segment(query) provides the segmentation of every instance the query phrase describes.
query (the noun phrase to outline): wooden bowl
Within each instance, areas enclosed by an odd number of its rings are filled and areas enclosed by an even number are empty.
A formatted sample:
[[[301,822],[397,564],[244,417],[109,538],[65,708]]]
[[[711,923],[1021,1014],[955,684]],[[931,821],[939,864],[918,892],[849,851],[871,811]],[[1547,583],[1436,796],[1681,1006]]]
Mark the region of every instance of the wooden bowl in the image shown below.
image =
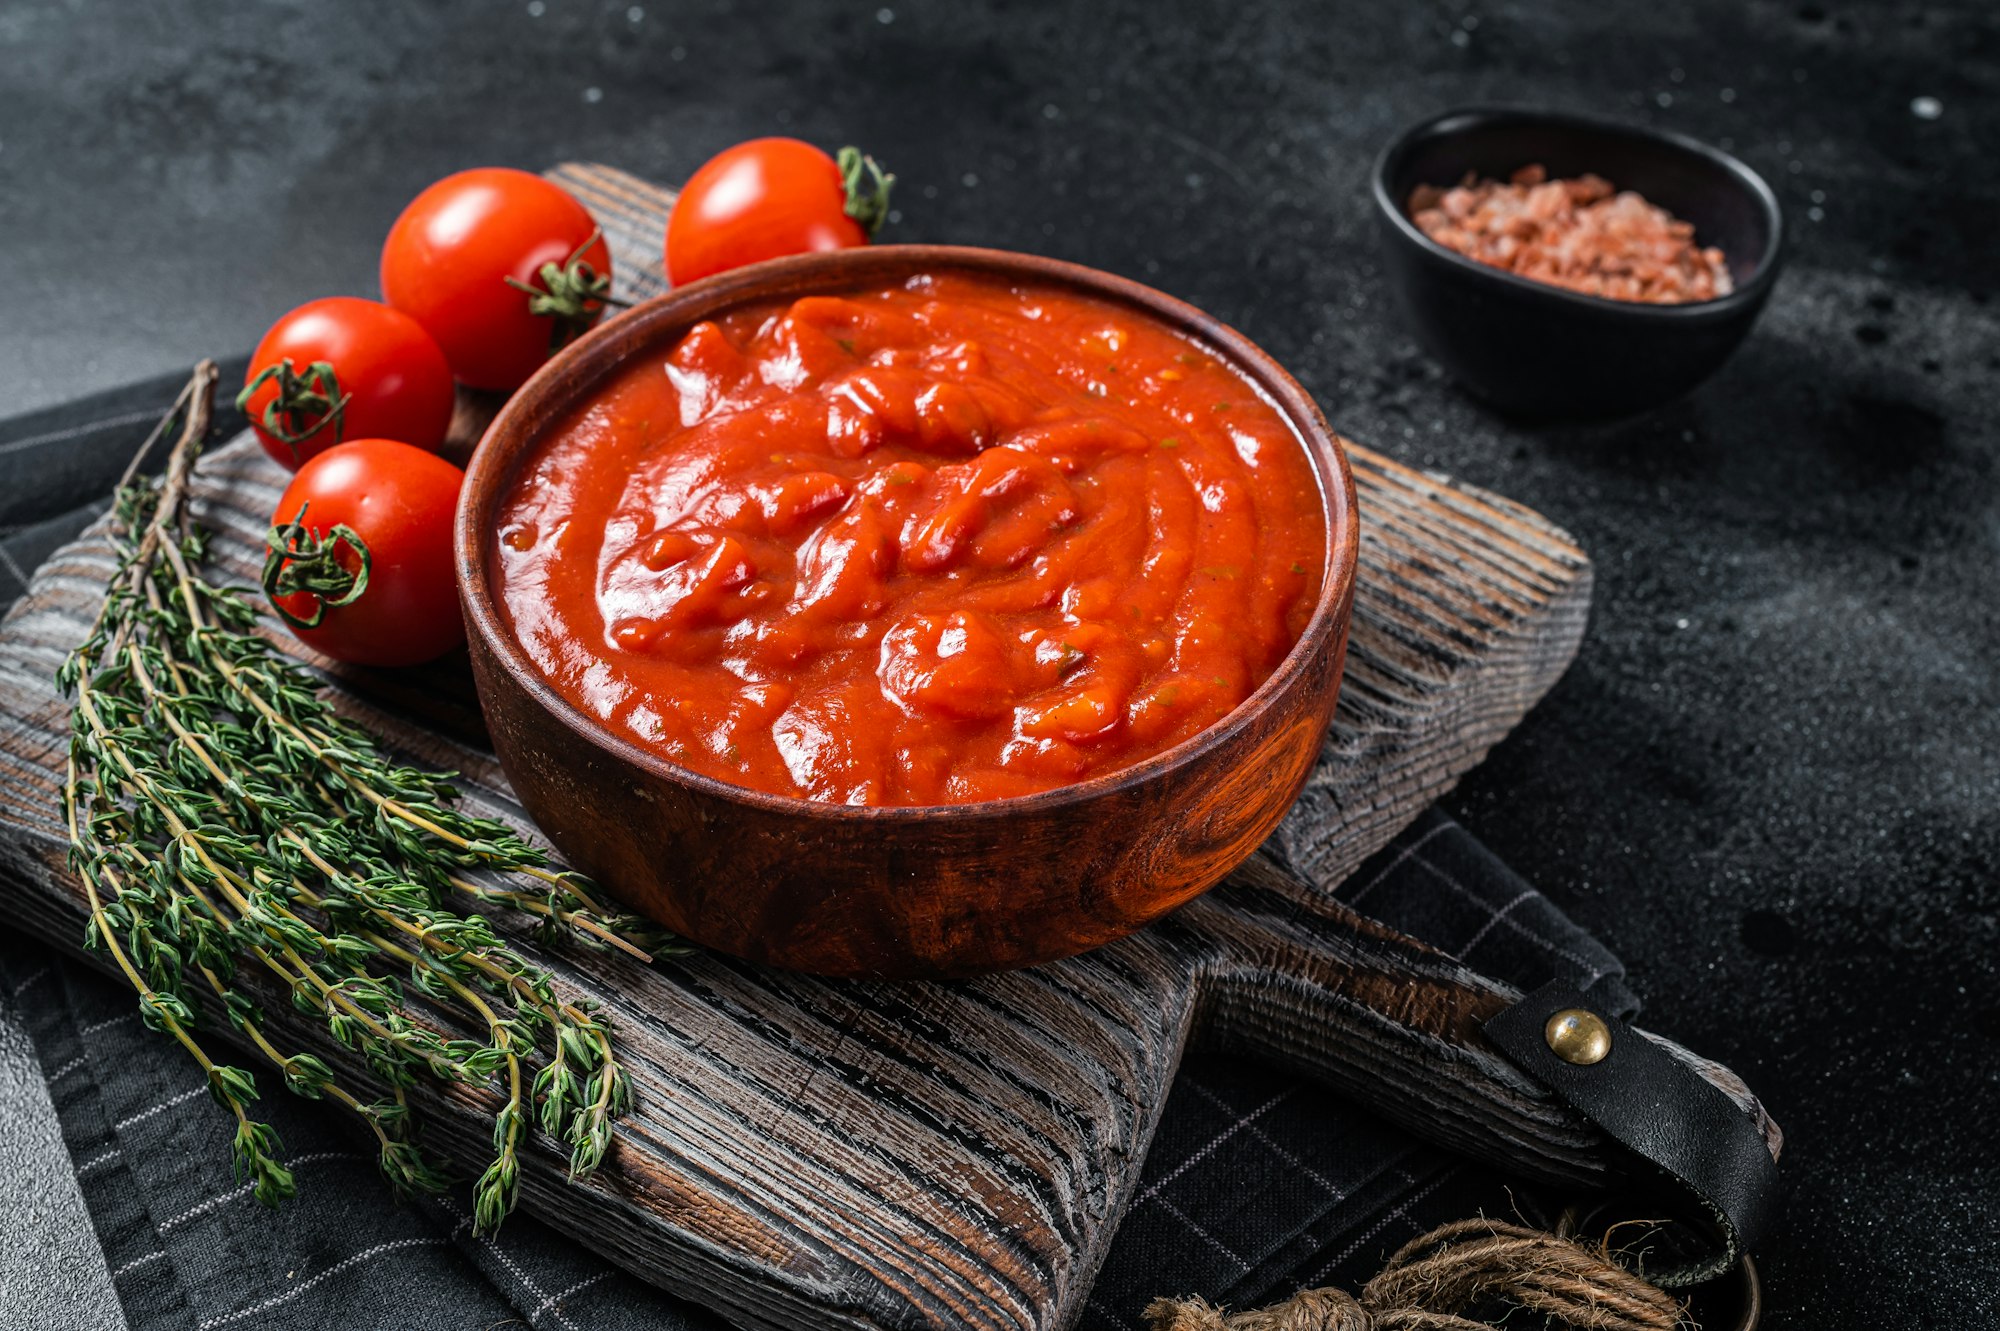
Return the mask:
[[[564,857],[630,906],[694,942],[761,963],[839,976],[944,977],[1031,965],[1097,947],[1139,928],[1221,880],[1275,828],[1311,771],[1334,707],[1346,645],[1358,551],[1353,478],[1339,442],[1308,395],[1263,351],[1212,317],[1154,290],[1095,270],[1038,257],[957,247],[881,246],[783,259],[719,275],[644,303],[568,347],[512,397],[470,460],[454,540],[476,686],[499,760],[523,804]],[[929,807],[859,807],[822,803],[743,788],[683,769],[616,733],[562,699],[516,643],[489,581],[495,514],[513,479],[541,437],[635,357],[662,357],[689,327],[739,305],[884,286],[918,273],[950,271],[1055,286],[1135,309],[1201,341],[1262,390],[1300,436],[1318,482],[1329,540],[1321,589],[1307,628],[1287,658],[1250,698],[1206,731],[1142,763],[1066,787],[1008,800]]]

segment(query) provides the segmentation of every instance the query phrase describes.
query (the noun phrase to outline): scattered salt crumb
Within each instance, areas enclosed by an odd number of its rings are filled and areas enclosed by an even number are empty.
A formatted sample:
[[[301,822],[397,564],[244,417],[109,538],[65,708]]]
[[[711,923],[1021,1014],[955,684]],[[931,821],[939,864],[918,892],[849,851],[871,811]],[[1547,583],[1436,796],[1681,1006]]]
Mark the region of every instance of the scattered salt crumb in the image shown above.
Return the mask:
[[[542,0],[531,0],[526,7],[527,14],[532,18],[541,18],[546,12],[546,6]]]
[[[1682,630],[1690,628],[1691,624],[1689,619],[1685,618],[1678,618],[1676,621],[1676,628]]]
[[[601,88],[593,86],[585,88],[582,95],[585,104],[596,104],[602,101],[603,95]]]
[[[886,25],[892,24],[896,18],[894,10],[885,6],[877,10],[875,16],[879,24]]]
[[[645,11],[643,7],[638,5],[633,5],[626,10],[626,17],[629,23],[636,24],[642,22],[645,16]]]
[[[1725,87],[1719,91],[1720,100],[1726,103],[1733,103],[1736,99],[1737,94],[1733,88]]]
[[[676,45],[670,51],[670,58],[677,62],[684,61],[687,55],[687,48],[683,45]]]
[[[979,179],[976,173],[970,172],[965,172],[961,178],[962,184],[968,188],[976,187],[979,183]]]
[[[1046,103],[1042,108],[1041,115],[1048,120],[1054,120],[1058,118],[1060,114],[1060,109],[1055,103]]]
[[[1659,106],[1663,108],[1670,108],[1673,104],[1673,97],[1671,93],[1663,91],[1656,95],[1656,101]]]
[[[1462,48],[1468,47],[1470,42],[1470,34],[1462,29],[1456,29],[1451,32],[1449,39],[1452,45]]]
[[[1676,84],[1684,83],[1685,79],[1685,70],[1679,67],[1675,67],[1670,70],[1669,75],[1670,81]]]
[[[1910,110],[1917,118],[1925,120],[1938,120],[1942,114],[1943,106],[1940,100],[1931,96],[1919,96],[1910,102]]]
[[[1823,221],[1824,215],[1824,210],[1817,206],[1813,206],[1808,209],[1807,215],[1809,219],[1815,222]]]

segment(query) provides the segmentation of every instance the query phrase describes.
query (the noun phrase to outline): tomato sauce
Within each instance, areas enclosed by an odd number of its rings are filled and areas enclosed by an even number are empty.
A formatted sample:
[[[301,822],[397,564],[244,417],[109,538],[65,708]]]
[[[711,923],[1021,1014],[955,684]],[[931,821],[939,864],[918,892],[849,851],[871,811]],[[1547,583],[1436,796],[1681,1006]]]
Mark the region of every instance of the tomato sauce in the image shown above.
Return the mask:
[[[942,275],[860,294],[746,308],[692,329],[667,356],[631,364],[540,444],[506,496],[494,534],[496,595],[528,655],[569,702],[680,766],[742,786],[833,803],[923,805],[1023,796],[1131,765],[1189,738],[1230,712],[1278,666],[1307,624],[1324,572],[1326,537],[1316,479],[1297,434],[1251,384],[1197,343],[1131,309],[1058,289]]]

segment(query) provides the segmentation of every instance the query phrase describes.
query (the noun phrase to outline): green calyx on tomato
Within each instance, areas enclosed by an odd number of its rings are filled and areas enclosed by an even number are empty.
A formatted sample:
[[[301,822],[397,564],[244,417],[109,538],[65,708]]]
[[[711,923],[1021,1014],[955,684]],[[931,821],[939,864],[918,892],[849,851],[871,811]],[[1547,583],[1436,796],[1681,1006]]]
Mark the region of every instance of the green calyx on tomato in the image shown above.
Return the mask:
[[[433,451],[445,440],[455,405],[451,369],[437,341],[413,318],[382,303],[351,297],[329,297],[306,302],[281,316],[262,337],[247,367],[244,390],[236,402],[250,418],[261,446],[273,460],[294,473],[324,451],[359,439],[388,438]]]
[[[805,141],[786,137],[767,137],[741,142],[720,152],[696,169],[680,192],[668,219],[663,253],[669,282],[678,287],[727,270],[790,255],[853,248],[868,244],[875,230],[887,219],[893,177],[856,148],[843,148],[837,157]]]
[[[588,330],[611,301],[612,275],[599,271],[584,256],[603,239],[601,229],[595,229],[560,265],[553,261],[542,264],[536,276],[540,286],[508,276],[503,279],[507,285],[527,294],[530,314],[553,319],[549,352],[553,354]]]
[[[452,521],[464,474],[447,459],[395,440],[351,439],[306,461],[272,510],[262,585],[285,622],[306,645],[331,658],[354,665],[387,668],[422,664],[458,647],[463,641],[453,558]]]
[[[289,356],[255,373],[234,401],[238,410],[248,412],[251,398],[267,383],[276,382],[277,394],[265,405],[258,422],[265,433],[289,446],[297,466],[300,446],[330,427],[332,434],[329,444],[340,442],[344,412],[353,395],[342,393],[333,364],[321,359],[310,364],[303,375],[298,372]]]
[[[274,524],[266,535],[267,553],[260,582],[279,615],[294,628],[310,629],[320,626],[328,609],[350,606],[366,591],[372,562],[368,546],[359,534],[344,523],[337,524],[321,536],[304,523],[309,504],[302,504],[290,522]],[[287,606],[286,599],[301,594],[311,596],[314,604],[309,616],[300,616]],[[339,558],[342,546],[352,554],[352,565]]]
[[[446,177],[423,190],[399,215],[383,245],[380,276],[383,299],[422,326],[440,347],[458,382],[485,391],[511,392],[534,374],[556,349],[599,316],[608,299],[612,254],[587,209],[554,182],[511,168],[476,168]]]
[[[896,177],[884,171],[874,159],[851,145],[840,149],[835,158],[840,171],[845,194],[844,213],[862,226],[872,240],[888,217],[891,193]]]

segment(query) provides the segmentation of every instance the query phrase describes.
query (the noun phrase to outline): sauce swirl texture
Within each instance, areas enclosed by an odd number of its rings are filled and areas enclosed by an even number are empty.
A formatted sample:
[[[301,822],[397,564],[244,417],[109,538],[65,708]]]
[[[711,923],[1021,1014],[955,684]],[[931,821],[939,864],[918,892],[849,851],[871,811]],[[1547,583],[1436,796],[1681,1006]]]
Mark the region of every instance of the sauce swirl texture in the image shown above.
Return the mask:
[[[894,288],[745,308],[692,328],[667,356],[631,364],[542,441],[506,494],[493,535],[495,595],[529,657],[571,704],[681,766],[736,785],[828,802],[920,806],[1027,795],[1135,764],[1202,731],[1250,695],[1298,641],[1319,591],[1327,545],[1317,486],[1301,441],[1251,384],[1197,343],[1131,309],[1061,290],[956,275],[916,278]]]

